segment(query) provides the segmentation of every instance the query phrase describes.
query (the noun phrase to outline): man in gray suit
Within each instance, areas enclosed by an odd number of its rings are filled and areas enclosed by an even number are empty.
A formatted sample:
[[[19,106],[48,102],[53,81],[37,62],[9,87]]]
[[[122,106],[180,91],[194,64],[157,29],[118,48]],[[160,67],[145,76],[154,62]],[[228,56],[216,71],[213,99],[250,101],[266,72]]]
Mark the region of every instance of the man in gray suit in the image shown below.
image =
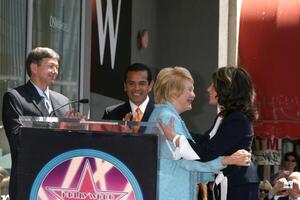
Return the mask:
[[[18,135],[21,124],[19,120],[19,116],[48,116],[52,111],[69,102],[69,99],[63,95],[49,89],[49,87],[55,80],[58,74],[59,63],[59,56],[53,49],[42,47],[38,47],[29,52],[26,62],[26,69],[30,79],[27,83],[11,90],[5,93],[3,100],[3,109],[2,116],[4,128],[7,136],[11,151],[12,164],[9,193],[11,200],[15,200],[16,188],[16,174],[18,150]],[[65,106],[55,111],[54,115],[58,117],[63,117],[64,115],[68,115],[69,107]]]

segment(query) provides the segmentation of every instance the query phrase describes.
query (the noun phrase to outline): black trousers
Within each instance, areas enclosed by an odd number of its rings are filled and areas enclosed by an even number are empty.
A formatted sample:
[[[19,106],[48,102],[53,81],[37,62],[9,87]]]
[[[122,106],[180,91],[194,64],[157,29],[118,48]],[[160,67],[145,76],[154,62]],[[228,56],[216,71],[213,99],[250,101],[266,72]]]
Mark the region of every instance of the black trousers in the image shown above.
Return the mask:
[[[233,187],[228,190],[227,196],[227,200],[255,200],[259,198],[259,183],[247,183],[249,184],[241,185],[240,185]]]
[[[259,183],[247,183],[249,184],[240,185],[232,187],[229,187],[227,193],[227,200],[257,200],[259,197]],[[220,186],[215,186],[213,191],[209,189],[208,192],[208,200],[220,200]],[[212,197],[215,196],[215,199]]]

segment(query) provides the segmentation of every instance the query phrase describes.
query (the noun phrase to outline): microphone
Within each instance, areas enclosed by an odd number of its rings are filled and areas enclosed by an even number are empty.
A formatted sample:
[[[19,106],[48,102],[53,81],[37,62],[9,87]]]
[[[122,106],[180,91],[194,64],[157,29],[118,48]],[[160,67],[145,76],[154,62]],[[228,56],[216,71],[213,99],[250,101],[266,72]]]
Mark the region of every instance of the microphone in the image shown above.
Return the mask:
[[[68,105],[75,103],[81,103],[85,104],[89,103],[89,99],[81,99],[77,100],[74,100],[67,103],[57,108],[50,112],[49,117],[54,117],[52,116],[56,113],[55,112]]]

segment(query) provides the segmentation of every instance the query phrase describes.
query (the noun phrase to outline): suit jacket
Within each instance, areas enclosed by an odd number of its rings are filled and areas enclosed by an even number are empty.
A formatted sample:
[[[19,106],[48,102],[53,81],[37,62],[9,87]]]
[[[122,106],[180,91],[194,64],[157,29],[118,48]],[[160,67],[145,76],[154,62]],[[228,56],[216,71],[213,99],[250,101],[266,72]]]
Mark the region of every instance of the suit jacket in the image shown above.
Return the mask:
[[[287,195],[287,196],[280,197],[276,200],[289,200],[289,196]],[[273,198],[269,199],[267,195],[264,200],[270,200],[274,200],[274,197],[271,197]]]
[[[203,135],[198,134],[194,134],[193,137],[195,144],[193,141],[189,141],[190,144],[197,153],[201,159],[201,161],[206,161],[211,160],[223,155],[225,156],[230,155],[239,149],[244,149],[251,152],[251,149],[253,137],[253,130],[251,121],[247,117],[246,115],[241,112],[232,112],[227,116],[223,119],[215,135],[209,140],[209,134],[213,127],[209,130]],[[257,170],[252,161],[249,167],[230,165],[223,170],[224,175],[228,177],[228,186],[229,190],[232,186],[247,184],[248,183],[258,183],[259,179],[257,174]]]
[[[125,101],[127,102],[111,106],[106,108],[103,115],[102,119],[107,120],[123,120],[123,119],[127,113],[132,112],[131,109],[129,101]],[[154,108],[154,102],[150,100],[147,105],[146,109],[143,115],[143,117],[141,121],[148,121],[149,117],[152,112]]]
[[[18,140],[19,127],[21,126],[19,119],[20,116],[46,116],[50,115],[43,104],[42,99],[33,84],[29,80],[26,84],[13,89],[5,93],[3,97],[3,104],[2,115],[3,123],[6,135],[7,136],[11,151],[12,163],[11,175],[10,184],[10,199],[15,199],[14,195],[16,194],[15,187],[15,180],[17,163],[16,162],[17,158]],[[69,102],[69,99],[63,95],[54,91],[50,90],[49,93],[50,99],[54,110],[59,107]],[[56,117],[63,117],[64,115],[69,109],[68,107],[64,107],[55,112]]]
[[[289,200],[289,196],[285,196],[284,197],[280,197],[276,200]]]
[[[182,160],[175,160],[171,154],[166,142],[169,142],[160,137],[159,142],[159,155],[158,178],[157,185],[158,183],[158,200],[172,200],[176,199],[185,200],[195,200],[197,195],[197,189],[196,187],[197,183],[202,182],[206,183],[214,179],[212,172],[218,172],[224,167],[221,162],[221,158],[218,158],[211,161],[205,163],[196,161],[188,160],[180,159]],[[171,103],[167,102],[163,104],[156,105],[149,119],[149,122],[156,122],[158,117],[160,117],[164,124],[168,124],[171,118],[174,117],[174,126],[176,133],[191,138],[191,136],[185,124],[176,110],[174,106]],[[175,147],[172,143],[171,145],[175,150]]]

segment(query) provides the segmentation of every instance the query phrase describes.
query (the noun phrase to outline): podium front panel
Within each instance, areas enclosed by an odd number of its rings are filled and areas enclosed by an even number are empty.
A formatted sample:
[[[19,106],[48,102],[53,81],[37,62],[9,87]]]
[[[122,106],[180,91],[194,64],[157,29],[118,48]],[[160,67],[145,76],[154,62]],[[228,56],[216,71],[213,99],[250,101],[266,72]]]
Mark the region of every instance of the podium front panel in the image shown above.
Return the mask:
[[[153,134],[140,134],[136,135],[132,134],[108,132],[97,132],[73,130],[23,127],[20,132],[17,165],[17,199],[46,199],[52,200],[61,199],[65,200],[74,199],[129,199],[127,200],[140,199],[151,200],[156,199],[157,156],[157,135]]]

